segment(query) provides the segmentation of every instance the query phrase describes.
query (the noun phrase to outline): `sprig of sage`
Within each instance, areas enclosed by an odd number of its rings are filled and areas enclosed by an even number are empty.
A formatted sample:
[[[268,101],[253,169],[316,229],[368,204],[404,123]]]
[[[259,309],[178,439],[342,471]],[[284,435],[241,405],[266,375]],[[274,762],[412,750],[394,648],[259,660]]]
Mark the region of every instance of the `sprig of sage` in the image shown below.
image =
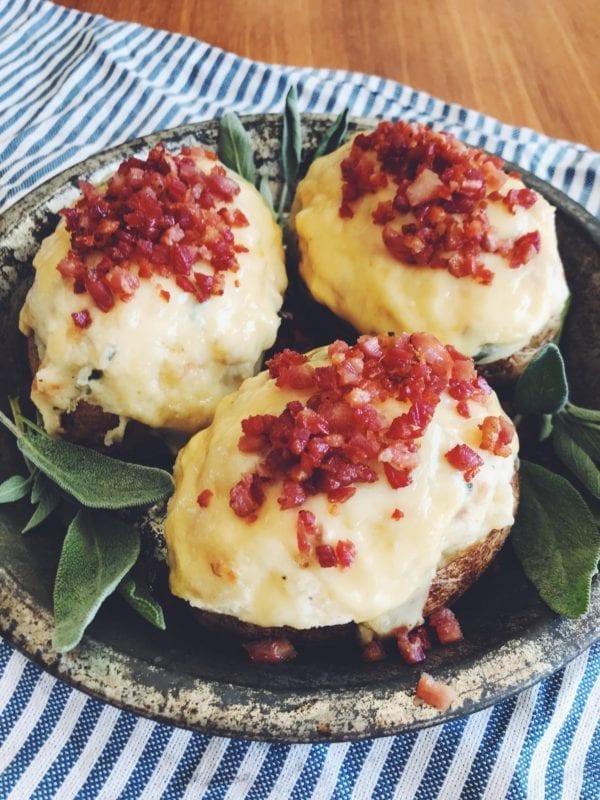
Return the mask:
[[[591,582],[600,556],[600,537],[594,517],[580,494],[568,480],[534,463],[522,460],[520,470],[520,502],[516,520],[511,533],[511,541],[527,576],[536,587],[542,599],[557,613],[567,617],[575,618],[585,613],[589,606]]]
[[[331,153],[344,143],[348,130],[348,121],[349,109],[345,108],[328,128],[316,150],[314,155],[314,159]]]
[[[0,422],[13,433],[30,474],[28,478],[15,474],[0,484],[0,503],[14,502],[30,495],[31,503],[37,507],[23,529],[24,534],[41,525],[58,507],[63,497],[78,509],[63,542],[54,589],[55,632],[53,642],[56,649],[63,652],[75,647],[106,597],[118,587],[123,598],[148,621],[164,630],[164,616],[160,606],[129,573],[140,552],[140,533],[108,511],[150,505],[168,497],[173,487],[172,476],[164,470],[123,462],[61,439],[53,439],[36,425],[22,416],[17,400],[11,399],[14,422],[0,411]]]
[[[236,113],[229,111],[222,116],[219,123],[218,144],[218,150],[221,161],[248,181],[254,185],[256,177],[256,171],[254,161],[254,153],[250,137]]]
[[[298,102],[297,88],[292,84],[285,98],[283,116],[281,150],[281,161],[283,180],[276,211],[269,178],[263,173],[258,180],[258,190],[279,224],[284,225],[286,220],[285,208],[288,199],[300,174],[302,151],[302,125]],[[253,149],[250,135],[235,112],[226,112],[220,119],[218,137],[218,154],[221,161],[228,167],[250,182],[256,185],[256,172]],[[313,155],[313,159],[329,153],[338,148],[344,142],[347,135],[349,109],[345,108],[327,129]]]
[[[151,595],[149,590],[145,583],[137,576],[134,577],[130,572],[121,582],[118,587],[119,594],[125,599],[128,604],[149,622],[160,630],[165,630],[166,626],[165,622],[163,609]]]
[[[521,496],[517,521],[511,538],[526,573],[551,608],[567,616],[578,616],[588,609],[591,576],[596,573],[600,551],[600,533],[586,499],[570,481],[540,466],[524,461],[520,469]],[[562,355],[555,342],[546,344],[529,365],[517,383],[515,394],[515,406],[518,416],[540,415],[540,441],[549,439],[556,456],[575,478],[582,489],[594,498],[600,499],[600,411],[582,408],[570,402],[568,380]]]
[[[55,625],[53,639],[53,647],[60,652],[68,651],[78,645],[85,630],[106,598],[116,589],[120,582],[136,562],[140,551],[140,532],[113,515],[87,509],[80,509],[69,526],[63,545],[55,581],[53,598]]]
[[[173,480],[170,474],[162,469],[124,462],[63,439],[53,438],[24,418],[19,419],[25,425],[17,426],[0,411],[0,422],[15,434],[18,446],[26,460],[44,474],[57,486],[84,506],[99,509],[117,509],[139,507],[153,504],[167,498],[173,490]]]

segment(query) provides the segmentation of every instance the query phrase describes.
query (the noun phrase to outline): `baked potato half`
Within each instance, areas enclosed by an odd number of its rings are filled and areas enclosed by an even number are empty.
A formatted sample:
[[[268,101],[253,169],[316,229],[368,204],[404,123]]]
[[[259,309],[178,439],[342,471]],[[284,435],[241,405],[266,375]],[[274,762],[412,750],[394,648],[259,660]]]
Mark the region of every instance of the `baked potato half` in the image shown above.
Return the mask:
[[[291,216],[291,228],[297,243],[300,274],[314,298],[362,333],[426,330],[475,360],[491,381],[514,381],[538,349],[556,333],[569,294],[557,246],[553,208],[540,194],[526,187],[516,173],[504,173],[500,159],[465,145],[448,134],[433,131],[423,125],[383,122],[372,132],[360,133],[333,153],[315,160],[297,188]]]
[[[180,452],[175,467],[175,491],[170,501],[165,525],[171,592],[189,603],[202,622],[247,638],[285,634],[297,640],[320,640],[351,633],[356,625],[365,626],[380,638],[390,635],[400,627],[414,628],[428,615],[457,598],[489,564],[507,536],[513,521],[518,497],[516,433],[494,393],[474,369],[473,361],[428,334],[362,336],[354,347],[338,342],[309,356],[285,350],[270,361],[268,370],[249,380],[220,403],[211,426],[194,437]]]

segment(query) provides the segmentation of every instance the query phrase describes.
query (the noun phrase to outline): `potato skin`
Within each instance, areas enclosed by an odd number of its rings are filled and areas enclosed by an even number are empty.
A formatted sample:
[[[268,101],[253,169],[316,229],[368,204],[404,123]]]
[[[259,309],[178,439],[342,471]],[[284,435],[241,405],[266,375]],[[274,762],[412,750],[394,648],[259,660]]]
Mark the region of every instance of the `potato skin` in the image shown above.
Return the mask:
[[[542,331],[534,337],[530,341],[525,347],[506,358],[491,362],[487,364],[476,364],[477,370],[494,388],[505,388],[515,384],[530,362],[541,348],[548,342],[552,340],[559,331],[562,324],[562,314],[553,317]]]
[[[438,569],[433,579],[423,611],[423,616],[427,617],[436,611],[453,603],[477,580],[490,565],[509,535],[512,526],[507,526],[501,529],[493,529],[486,536],[453,557]],[[266,638],[286,637],[299,646],[314,646],[335,644],[344,641],[357,641],[357,624],[351,623],[300,630],[288,626],[274,627],[264,627],[242,621],[232,616],[192,608],[196,621],[205,628],[244,641]],[[515,471],[512,482],[515,514],[518,505],[519,493],[518,473]],[[388,636],[394,636],[392,631]]]

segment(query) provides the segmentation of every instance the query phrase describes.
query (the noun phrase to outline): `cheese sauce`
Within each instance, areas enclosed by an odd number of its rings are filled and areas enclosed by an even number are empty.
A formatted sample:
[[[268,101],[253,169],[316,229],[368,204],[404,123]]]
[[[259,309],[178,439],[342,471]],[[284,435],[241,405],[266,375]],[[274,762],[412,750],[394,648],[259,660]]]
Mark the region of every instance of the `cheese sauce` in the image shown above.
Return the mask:
[[[483,404],[468,401],[472,416],[469,420],[456,413],[456,401],[444,394],[424,435],[411,485],[394,491],[380,470],[376,483],[358,484],[356,494],[343,504],[332,506],[325,495],[311,496],[301,507],[312,511],[323,529],[323,543],[334,545],[340,539],[354,542],[357,557],[347,569],[323,568],[317,563],[299,566],[296,532],[298,508],[281,511],[277,499],[281,492],[281,483],[266,487],[266,499],[253,524],[235,515],[229,505],[229,492],[243,473],[253,471],[261,457],[238,450],[242,419],[255,414],[279,414],[291,399],[307,400],[307,393],[277,388],[266,372],[244,382],[239,391],[221,401],[211,427],[195,436],[180,453],[175,468],[176,491],[170,501],[165,529],[172,592],[196,607],[266,627],[287,625],[299,629],[355,622],[367,624],[381,635],[400,625],[414,626],[422,620],[422,611],[435,570],[465,548],[487,535],[490,530],[512,525],[514,498],[511,484],[516,466],[517,438],[513,439],[511,457],[499,457],[479,448],[481,433],[477,425],[487,416],[504,414],[494,393]],[[460,442],[470,445],[485,462],[470,485],[466,483],[462,473],[452,467],[443,455]],[[388,400],[380,409],[390,419],[407,409],[401,402]],[[200,492],[208,489],[214,494],[207,508],[201,508],[196,500]],[[397,507],[405,514],[399,521],[391,517]]]
[[[51,434],[61,433],[61,414],[73,410],[81,398],[121,417],[118,427],[107,435],[107,443],[122,437],[127,420],[135,419],[153,428],[190,433],[209,423],[218,400],[254,373],[262,352],[273,344],[280,321],[277,313],[287,284],[280,231],[255,188],[231,173],[242,189],[233,202],[249,219],[249,226],[235,229],[236,242],[247,247],[249,252],[238,254],[239,272],[226,271],[224,293],[199,303],[194,295],[180,289],[172,277],[153,276],[143,280],[129,302],[119,302],[107,313],[100,312],[88,294],[74,294],[71,283],[62,278],[56,267],[69,250],[71,239],[63,224],[43,242],[34,262],[36,277],[20,315],[20,329],[26,336],[33,332],[41,362],[33,382],[32,399],[42,415],[46,430]],[[88,329],[76,328],[70,314],[87,308],[93,320]],[[199,167],[208,170],[217,162],[198,159]],[[212,275],[212,270],[199,261],[194,268]],[[169,292],[168,303],[160,293]]]
[[[382,227],[373,223],[372,214],[381,201],[393,199],[396,187],[392,184],[357,201],[352,219],[340,217],[338,211],[341,199],[341,162],[350,152],[351,142],[333,153],[315,160],[298,187],[294,205],[293,224],[298,235],[301,258],[300,271],[315,299],[365,333],[385,331],[427,331],[472,357],[485,352],[482,362],[503,358],[521,349],[560,314],[569,295],[558,251],[554,222],[554,208],[542,197],[529,209],[517,207],[513,216],[501,201],[489,202],[486,209],[490,222],[502,238],[516,238],[538,229],[541,236],[541,249],[529,262],[518,268],[510,268],[506,259],[497,254],[481,253],[480,260],[495,275],[490,286],[481,285],[469,278],[455,278],[445,270],[403,264],[391,255],[382,241]],[[509,178],[500,191],[503,196],[511,189],[524,187],[520,180]]]

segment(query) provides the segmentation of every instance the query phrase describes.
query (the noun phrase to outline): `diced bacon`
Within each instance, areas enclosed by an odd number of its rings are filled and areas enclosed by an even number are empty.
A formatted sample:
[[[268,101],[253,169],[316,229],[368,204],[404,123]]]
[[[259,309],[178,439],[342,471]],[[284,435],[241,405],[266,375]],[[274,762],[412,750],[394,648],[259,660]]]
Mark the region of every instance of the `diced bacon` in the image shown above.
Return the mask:
[[[256,473],[246,473],[240,480],[230,491],[230,506],[236,515],[242,517],[248,517],[254,514],[262,505],[265,499],[265,495],[260,478]]]
[[[264,663],[277,664],[297,657],[297,652],[291,642],[285,638],[272,638],[270,639],[264,639],[248,642],[243,645],[253,663]]]
[[[315,548],[318,561],[320,566],[324,568],[329,568],[337,566],[338,561],[335,549],[331,545],[321,544]]]
[[[85,329],[89,327],[92,323],[92,319],[90,313],[86,308],[82,310],[78,311],[71,314],[75,326],[81,329]]]
[[[459,623],[453,612],[447,608],[442,608],[430,615],[427,622],[435,631],[441,644],[449,644],[458,642],[463,640],[463,634]]]
[[[362,660],[366,662],[378,662],[386,659],[386,653],[383,645],[378,639],[373,639],[363,646],[361,652]]]
[[[419,634],[413,631],[411,633],[406,626],[401,626],[395,632],[397,645],[401,655],[405,662],[412,665],[425,661],[426,655],[425,651],[427,646]]]
[[[540,252],[541,244],[541,237],[539,231],[533,231],[522,236],[515,241],[509,256],[509,263],[512,268],[517,268],[527,263]]]
[[[139,279],[148,279],[156,272],[165,277],[190,276],[193,264],[202,257],[214,271],[239,270],[235,253],[248,251],[246,246],[236,243],[232,228],[245,226],[249,223],[242,211],[227,206],[240,191],[238,183],[227,175],[223,167],[217,164],[206,174],[189,155],[170,156],[160,144],[149,153],[146,160],[131,158],[124,161],[102,191],[86,182],[80,182],[82,197],[74,207],[60,210],[71,238],[71,249],[57,267],[65,280],[72,281],[75,293],[88,292],[98,307],[107,313],[117,301],[127,302],[139,287]],[[203,302],[212,294],[222,294],[223,285],[216,280],[199,286],[194,293],[198,302]],[[206,151],[204,158],[217,158]]]
[[[513,441],[515,431],[514,426],[510,420],[503,416],[487,416],[479,426],[482,432],[481,449],[487,450],[498,456],[507,457],[513,452],[509,444]]]
[[[417,684],[416,691],[416,697],[441,711],[447,711],[456,700],[458,696],[455,690],[450,686],[441,682],[436,681],[430,674],[423,672]]]
[[[444,455],[451,466],[460,471],[463,472],[465,481],[470,482],[474,477],[484,463],[482,458],[471,448],[467,445],[463,444],[458,444]]]
[[[405,193],[408,200],[411,206],[415,207],[438,196],[439,189],[444,186],[438,175],[430,169],[424,168],[420,173],[416,179],[406,188]]]
[[[205,489],[198,495],[197,500],[198,505],[202,508],[207,508],[209,505],[212,498],[214,494],[211,490]]]
[[[349,155],[341,163],[342,188],[339,215],[344,219],[353,217],[355,208],[363,196],[372,194],[392,182],[397,187],[395,197],[378,202],[372,215],[373,223],[382,227],[382,240],[391,255],[405,264],[446,270],[456,278],[469,278],[483,285],[491,284],[495,274],[482,262],[482,254],[493,251],[505,258],[513,245],[500,239],[498,232],[491,226],[486,210],[488,202],[502,202],[514,213],[515,207],[530,208],[537,200],[537,194],[528,188],[512,189],[503,197],[499,191],[507,179],[501,159],[465,145],[447,133],[434,131],[423,125],[399,121],[380,123],[373,132],[355,137]],[[509,267],[519,267],[534,255],[533,243],[530,239],[513,248],[509,260]],[[414,221],[406,222],[408,213]]]
[[[356,548],[353,542],[346,540],[339,540],[336,544],[335,551],[338,565],[343,569],[350,567],[356,556]]]

